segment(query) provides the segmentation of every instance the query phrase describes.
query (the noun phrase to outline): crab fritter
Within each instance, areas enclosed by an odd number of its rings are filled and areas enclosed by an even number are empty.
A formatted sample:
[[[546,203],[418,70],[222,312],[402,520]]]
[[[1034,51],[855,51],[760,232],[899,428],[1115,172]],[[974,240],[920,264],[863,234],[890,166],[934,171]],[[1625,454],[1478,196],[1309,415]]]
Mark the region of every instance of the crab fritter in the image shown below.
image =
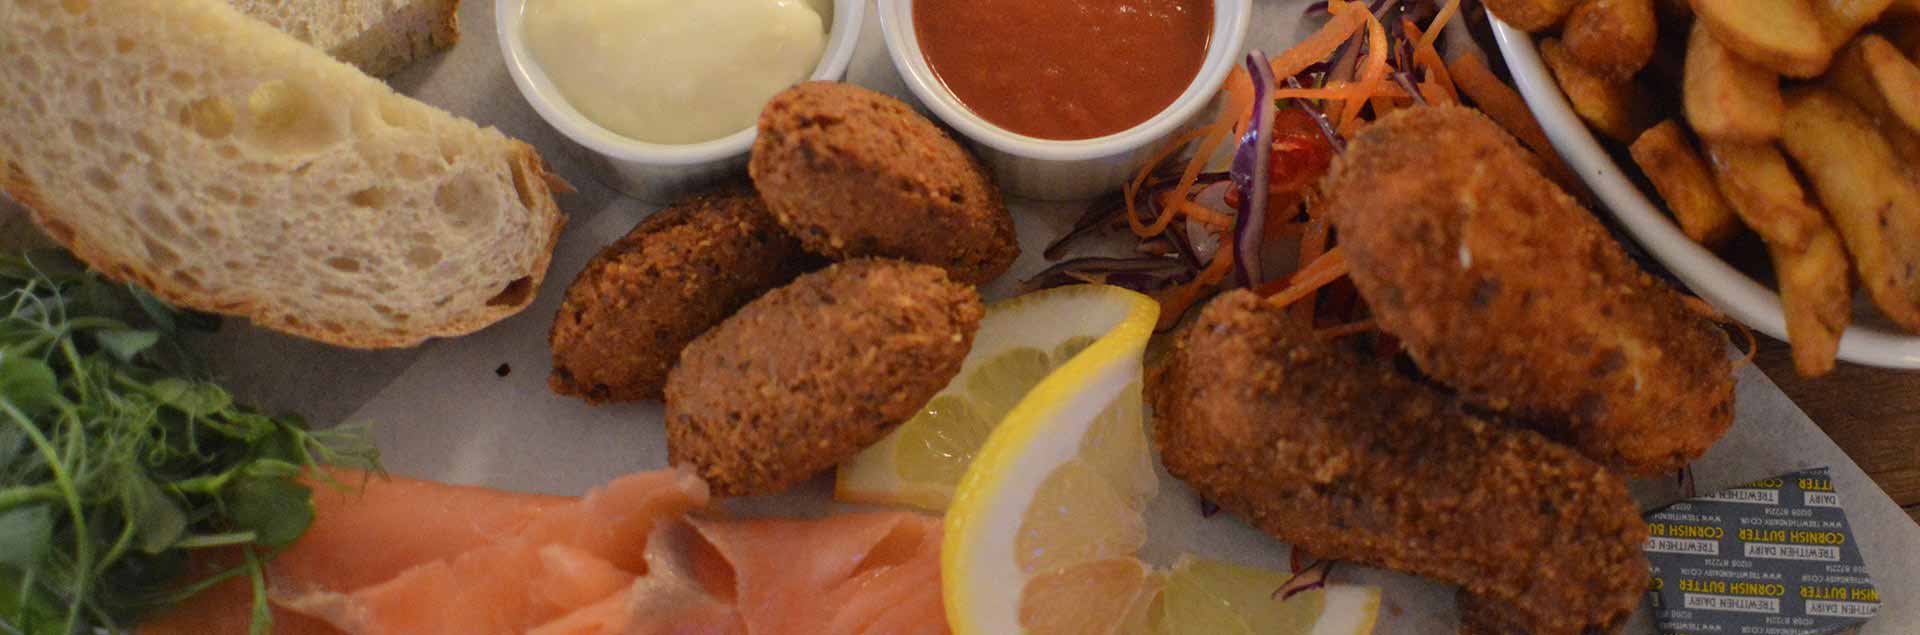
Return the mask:
[[[912,417],[959,372],[985,309],[972,287],[954,282],[940,268],[889,260],[857,259],[797,278],[791,285],[769,292],[687,347],[666,383],[666,422],[671,464],[692,464],[720,496],[764,494],[781,491],[847,459],[883,437],[890,429]]]
[[[1539,172],[1528,153],[1482,114],[1460,107],[1413,108],[1384,117],[1356,135],[1323,184],[1324,199],[1351,267],[1351,276],[1382,329],[1398,337],[1420,369],[1475,404],[1524,420],[1603,463],[1636,477],[1669,473],[1700,457],[1732,424],[1734,382],[1724,334],[1673,290],[1638,267],[1590,213]]]
[[[1640,548],[1648,531],[1622,479],[1596,462],[1538,433],[1470,414],[1455,399],[1400,375],[1392,364],[1321,340],[1248,291],[1240,289],[1214,300],[1178,339],[1148,385],[1156,441],[1169,472],[1192,486],[1198,493],[1271,535],[1318,557],[1382,567],[1460,585],[1472,604],[1483,600],[1502,607],[1501,621],[1533,635],[1611,633],[1632,614],[1647,586],[1650,568]]]
[[[750,188],[738,187],[691,196],[646,218],[622,239],[603,249],[572,282],[548,335],[554,363],[549,385],[555,393],[579,396],[590,402],[661,400],[668,373],[687,344],[766,291],[786,283],[816,263],[776,222]]]
[[[875,91],[843,83],[809,81],[775,96],[763,110],[749,168],[754,182],[777,217],[810,251],[833,258],[886,257],[943,267],[957,282],[982,284],[1004,274],[1019,253],[1013,221],[996,186],[975,159],[945,132],[901,101]]]

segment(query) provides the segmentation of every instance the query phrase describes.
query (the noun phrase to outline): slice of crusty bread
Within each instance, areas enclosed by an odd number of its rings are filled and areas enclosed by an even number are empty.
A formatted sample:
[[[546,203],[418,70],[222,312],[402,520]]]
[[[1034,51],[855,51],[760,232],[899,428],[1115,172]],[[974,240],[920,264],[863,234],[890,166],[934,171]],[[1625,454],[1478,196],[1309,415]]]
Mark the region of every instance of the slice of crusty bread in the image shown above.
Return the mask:
[[[532,147],[396,93],[379,81],[217,0],[0,0],[0,177],[0,189],[20,202],[50,235],[101,271],[145,285],[164,299],[196,309],[246,316],[265,326],[339,345],[370,348],[413,345],[429,337],[467,334],[524,308],[542,279],[564,218],[552,199],[553,179]]]
[[[453,45],[460,36],[457,12],[461,0],[229,0],[236,8],[375,76],[384,76],[397,71],[419,58]]]

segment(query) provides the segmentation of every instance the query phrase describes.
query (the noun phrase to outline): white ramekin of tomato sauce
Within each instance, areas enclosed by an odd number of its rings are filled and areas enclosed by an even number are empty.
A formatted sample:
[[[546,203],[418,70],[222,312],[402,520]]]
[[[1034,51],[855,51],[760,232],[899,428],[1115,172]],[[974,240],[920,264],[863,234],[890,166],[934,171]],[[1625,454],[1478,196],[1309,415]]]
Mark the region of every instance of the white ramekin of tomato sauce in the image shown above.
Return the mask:
[[[1088,198],[1117,189],[1147,163],[1164,142],[1207,112],[1223,81],[1238,63],[1250,22],[1251,0],[878,0],[879,17],[889,53],[903,80],[927,109],[970,141],[1006,192],[1021,197],[1057,200]]]

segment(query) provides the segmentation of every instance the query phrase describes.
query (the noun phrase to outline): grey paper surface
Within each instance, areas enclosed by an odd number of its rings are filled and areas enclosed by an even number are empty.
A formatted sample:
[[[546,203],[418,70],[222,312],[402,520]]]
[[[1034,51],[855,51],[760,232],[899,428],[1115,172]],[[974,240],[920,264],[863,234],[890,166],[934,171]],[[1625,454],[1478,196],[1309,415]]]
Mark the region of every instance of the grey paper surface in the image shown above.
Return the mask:
[[[524,313],[467,338],[429,343],[417,350],[368,353],[336,350],[254,330],[235,321],[211,345],[225,376],[245,396],[326,421],[376,422],[387,465],[394,474],[528,491],[573,495],[625,473],[666,466],[659,405],[590,406],[548,393],[546,332],[565,286],[597,250],[621,235],[655,208],[618,196],[593,180],[569,143],[547,126],[521,98],[507,74],[493,31],[493,2],[468,0],[460,11],[466,35],[457,48],[394,79],[396,88],[530,142],[580,191],[560,200],[572,217],[537,302]],[[1705,492],[1800,469],[1830,465],[1876,580],[1884,591],[1882,615],[1862,632],[1872,635],[1920,633],[1920,533],[1918,527],[1766,378],[1751,366],[1740,370],[1736,427],[1696,468],[1699,490]],[[1182,551],[1272,568],[1286,566],[1287,549],[1224,514],[1203,520],[1191,492],[1162,473],[1162,493],[1149,511],[1148,561],[1167,565]],[[1336,572],[1336,581],[1382,585],[1387,593],[1378,632],[1385,635],[1454,633],[1453,589],[1401,575],[1348,567]],[[1013,202],[1024,251],[1012,274],[984,290],[989,298],[1005,297],[1014,281],[1043,267],[1040,248],[1072,224],[1078,206]],[[1258,0],[1251,45],[1277,52],[1309,31],[1296,20],[1307,2]],[[888,61],[872,9],[848,81],[907,97]],[[821,514],[836,507],[826,502],[831,483],[819,482],[789,495],[730,503],[742,513]],[[1644,509],[1677,500],[1679,491],[1668,481],[1635,484]],[[1653,633],[1643,610],[1627,632]]]

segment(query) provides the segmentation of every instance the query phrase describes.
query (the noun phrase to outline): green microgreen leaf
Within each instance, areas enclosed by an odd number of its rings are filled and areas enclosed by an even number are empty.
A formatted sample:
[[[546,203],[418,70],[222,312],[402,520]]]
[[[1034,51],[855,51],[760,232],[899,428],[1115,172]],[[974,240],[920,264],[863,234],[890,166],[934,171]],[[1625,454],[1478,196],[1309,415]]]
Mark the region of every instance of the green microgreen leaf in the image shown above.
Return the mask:
[[[289,545],[307,530],[312,522],[314,514],[310,488],[282,478],[242,478],[230,484],[224,496],[229,514],[236,528],[256,534],[258,544],[275,548]]]
[[[188,518],[178,502],[150,480],[144,477],[132,477],[128,482],[128,490],[125,494],[129,502],[130,520],[134,528],[138,548],[146,554],[157,554],[171,547],[187,534],[189,526]]]
[[[96,331],[92,333],[93,339],[106,351],[122,362],[132,362],[135,357],[153,347],[160,339],[160,332],[148,330],[116,329]]]
[[[47,504],[30,504],[0,512],[0,566],[16,568],[22,570],[33,568],[45,555],[51,544],[54,520],[52,511]]]
[[[0,635],[118,632],[148,612],[175,603],[224,580],[245,574],[256,589],[254,632],[270,633],[262,562],[299,537],[314,521],[310,489],[299,481],[324,463],[377,469],[377,455],[362,427],[311,432],[298,417],[275,417],[237,404],[229,392],[206,379],[203,364],[177,333],[217,327],[217,320],[172,309],[146,292],[96,276],[63,252],[0,255]],[[241,548],[249,557],[247,564],[209,575],[190,576],[189,553],[216,546]],[[331,484],[331,476],[322,470],[311,475]]]

